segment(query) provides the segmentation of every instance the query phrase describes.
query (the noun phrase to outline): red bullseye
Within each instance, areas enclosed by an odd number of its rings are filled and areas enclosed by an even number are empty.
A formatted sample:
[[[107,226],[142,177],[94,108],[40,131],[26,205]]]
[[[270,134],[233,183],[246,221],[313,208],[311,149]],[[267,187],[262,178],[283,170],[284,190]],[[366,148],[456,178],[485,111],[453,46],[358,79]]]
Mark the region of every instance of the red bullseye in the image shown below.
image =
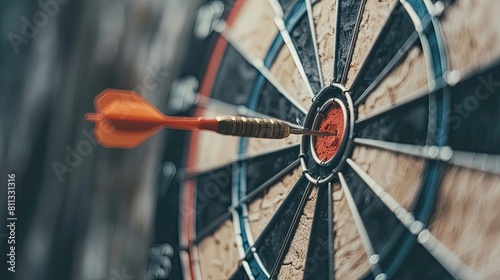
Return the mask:
[[[337,153],[341,146],[343,141],[342,141],[345,134],[346,123],[345,114],[345,108],[339,100],[335,99],[330,99],[321,107],[314,121],[313,126],[313,130],[325,131],[333,133],[335,135],[327,136],[313,137],[312,143],[313,153],[316,161],[321,165],[325,165],[331,162]]]

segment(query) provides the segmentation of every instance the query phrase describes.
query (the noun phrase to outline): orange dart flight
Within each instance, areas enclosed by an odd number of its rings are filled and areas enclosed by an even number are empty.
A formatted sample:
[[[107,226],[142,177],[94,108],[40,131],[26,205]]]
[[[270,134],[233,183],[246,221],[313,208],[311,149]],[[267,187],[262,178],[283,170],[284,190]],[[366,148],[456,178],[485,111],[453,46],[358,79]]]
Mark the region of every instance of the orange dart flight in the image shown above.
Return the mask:
[[[170,117],[165,115],[151,104],[135,91],[114,89],[106,89],[97,96],[94,101],[94,106],[97,113],[87,113],[84,119],[96,123],[94,134],[97,140],[105,147],[118,148],[133,148],[144,141],[163,127],[168,126],[169,128],[189,130],[198,129],[206,129],[216,131],[218,126],[217,120],[211,119],[180,117]]]
[[[258,118],[250,118],[235,116],[219,116],[214,119],[207,119],[199,117],[178,117],[166,116],[135,91],[114,89],[105,89],[94,100],[95,113],[86,113],[85,120],[96,123],[94,134],[96,138],[103,146],[113,148],[133,148],[144,141],[163,127],[186,130],[197,130],[201,129],[213,131],[222,134],[238,136],[279,139],[287,137],[291,134],[306,134],[318,136],[329,136],[330,132],[311,131],[307,129],[291,127],[288,123],[279,120]]]

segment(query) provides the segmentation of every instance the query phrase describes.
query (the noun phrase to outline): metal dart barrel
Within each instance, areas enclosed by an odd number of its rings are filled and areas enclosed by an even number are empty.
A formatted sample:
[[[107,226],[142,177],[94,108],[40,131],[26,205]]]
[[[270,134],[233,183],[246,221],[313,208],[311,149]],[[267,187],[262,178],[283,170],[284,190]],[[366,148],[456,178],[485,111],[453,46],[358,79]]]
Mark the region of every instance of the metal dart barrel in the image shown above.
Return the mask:
[[[283,121],[274,119],[254,118],[250,118],[235,116],[220,116],[216,118],[218,122],[218,127],[217,132],[222,134],[245,137],[280,139],[288,137],[291,134],[321,136],[331,136],[332,133],[325,131],[312,131],[308,129],[291,127],[289,124]]]
[[[235,116],[217,116],[218,125],[217,132],[221,134],[245,137],[267,138],[272,139],[280,139],[288,137],[290,135],[291,129],[290,125],[283,121],[271,119],[257,118],[250,118]]]

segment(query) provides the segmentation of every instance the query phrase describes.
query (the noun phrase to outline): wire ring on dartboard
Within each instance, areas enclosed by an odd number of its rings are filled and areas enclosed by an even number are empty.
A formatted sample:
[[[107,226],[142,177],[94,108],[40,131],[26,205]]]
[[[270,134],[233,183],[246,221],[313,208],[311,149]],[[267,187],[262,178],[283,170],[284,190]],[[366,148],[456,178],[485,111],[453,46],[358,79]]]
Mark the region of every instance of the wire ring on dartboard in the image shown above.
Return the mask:
[[[336,174],[345,165],[345,161],[350,154],[353,147],[352,142],[354,130],[354,121],[355,119],[353,103],[349,92],[341,85],[332,82],[331,85],[327,86],[316,95],[313,103],[304,121],[304,127],[311,129],[315,126],[317,120],[318,112],[322,110],[323,106],[332,100],[339,104],[343,111],[344,117],[344,131],[340,146],[337,152],[331,159],[326,162],[322,163],[314,150],[313,137],[309,136],[302,136],[300,149],[301,153],[299,158],[303,171],[308,170],[304,174],[307,179],[312,183],[320,185],[324,185],[336,178]]]

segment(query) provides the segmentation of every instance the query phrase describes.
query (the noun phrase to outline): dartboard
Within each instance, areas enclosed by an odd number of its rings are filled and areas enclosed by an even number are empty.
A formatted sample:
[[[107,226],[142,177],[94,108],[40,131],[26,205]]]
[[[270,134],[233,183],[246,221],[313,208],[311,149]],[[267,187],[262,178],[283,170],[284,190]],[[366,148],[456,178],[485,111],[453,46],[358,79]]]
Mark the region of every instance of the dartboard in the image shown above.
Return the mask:
[[[500,223],[498,217],[500,213],[500,89],[500,25],[496,13],[500,8],[499,1],[373,0],[239,0],[205,2],[198,10],[184,74],[177,82],[177,88],[195,88],[193,116],[237,115],[280,119],[293,125],[316,130],[328,125],[336,136],[292,136],[282,140],[230,137],[202,131],[191,132],[185,148],[185,170],[179,196],[179,238],[182,272],[185,279],[463,279],[500,278]]]

